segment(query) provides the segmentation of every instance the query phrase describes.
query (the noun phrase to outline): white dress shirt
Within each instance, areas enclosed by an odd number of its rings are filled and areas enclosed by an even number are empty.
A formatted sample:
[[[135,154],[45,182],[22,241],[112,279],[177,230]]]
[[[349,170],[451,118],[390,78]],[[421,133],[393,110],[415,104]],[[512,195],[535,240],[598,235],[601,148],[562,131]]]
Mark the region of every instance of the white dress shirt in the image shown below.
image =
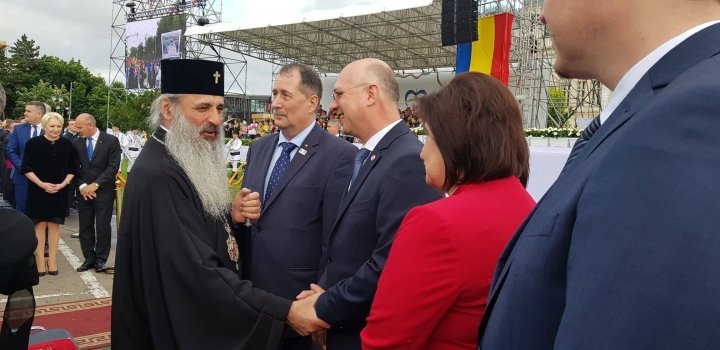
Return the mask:
[[[715,24],[720,23],[720,20],[705,23],[695,27],[669,40],[654,50],[633,66],[623,77],[619,82],[605,109],[600,113],[600,121],[602,125],[609,117],[633,89],[644,75],[661,59],[669,52],[691,36],[708,27]]]

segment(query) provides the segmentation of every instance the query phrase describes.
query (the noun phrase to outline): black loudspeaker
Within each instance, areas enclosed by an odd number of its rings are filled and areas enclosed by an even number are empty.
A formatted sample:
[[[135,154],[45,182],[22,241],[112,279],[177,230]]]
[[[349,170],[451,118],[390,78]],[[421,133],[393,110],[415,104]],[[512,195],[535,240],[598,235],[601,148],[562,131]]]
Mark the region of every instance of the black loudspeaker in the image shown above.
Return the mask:
[[[442,46],[448,46],[460,43],[470,42],[478,40],[477,22],[478,14],[478,0],[443,0],[441,12],[441,36]]]

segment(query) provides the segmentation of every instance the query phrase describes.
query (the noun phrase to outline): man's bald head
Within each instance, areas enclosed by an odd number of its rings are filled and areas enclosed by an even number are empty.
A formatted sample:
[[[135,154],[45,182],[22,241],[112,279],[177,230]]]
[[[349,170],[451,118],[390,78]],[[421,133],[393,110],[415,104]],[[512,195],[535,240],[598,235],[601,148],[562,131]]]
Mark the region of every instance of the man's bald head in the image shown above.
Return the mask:
[[[88,113],[82,113],[75,118],[76,122],[79,121],[83,123],[88,123],[93,126],[96,126],[96,120],[94,116]]]
[[[364,82],[375,84],[379,86],[383,98],[390,102],[396,104],[399,99],[399,86],[392,68],[385,62],[378,59],[370,58],[355,61],[349,64],[342,70],[341,75],[344,71],[351,82],[354,85]]]
[[[88,113],[82,113],[76,117],[75,122],[75,128],[77,129],[77,133],[82,137],[90,137],[94,135],[97,129],[96,126],[96,120],[94,116]]]

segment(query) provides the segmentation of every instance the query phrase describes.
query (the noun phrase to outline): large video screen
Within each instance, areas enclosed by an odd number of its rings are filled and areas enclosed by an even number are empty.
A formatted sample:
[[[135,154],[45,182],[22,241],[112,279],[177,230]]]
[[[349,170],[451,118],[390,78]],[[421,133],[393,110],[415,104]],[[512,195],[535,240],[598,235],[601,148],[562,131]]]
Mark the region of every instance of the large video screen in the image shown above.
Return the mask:
[[[126,46],[125,64],[126,82],[126,89],[132,90],[147,89],[160,89],[160,60],[167,58],[181,58],[184,54],[181,41],[185,26],[185,15],[178,15],[127,23],[125,32]]]

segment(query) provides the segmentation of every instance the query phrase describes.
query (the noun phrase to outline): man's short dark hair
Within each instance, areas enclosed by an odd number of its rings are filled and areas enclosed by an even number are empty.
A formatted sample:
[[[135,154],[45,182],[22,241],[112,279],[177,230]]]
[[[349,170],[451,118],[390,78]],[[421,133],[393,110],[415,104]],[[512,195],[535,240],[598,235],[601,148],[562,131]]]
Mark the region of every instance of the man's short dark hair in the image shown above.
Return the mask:
[[[278,73],[278,75],[286,75],[296,70],[300,75],[300,86],[306,93],[308,97],[314,95],[318,97],[318,99],[322,97],[322,83],[318,74],[318,73],[308,66],[300,63],[292,63],[282,67]]]
[[[445,178],[444,189],[448,190],[457,185],[487,181],[513,176],[517,177],[523,185],[527,185],[529,173],[529,151],[523,128],[522,117],[518,104],[511,92],[496,79],[481,73],[471,72],[458,75],[446,86],[437,91],[419,99],[415,110],[427,126],[439,149],[445,164]]]
[[[31,101],[25,104],[28,106],[32,106],[38,109],[39,110],[41,115],[44,115],[47,111],[44,103],[37,101]]]

